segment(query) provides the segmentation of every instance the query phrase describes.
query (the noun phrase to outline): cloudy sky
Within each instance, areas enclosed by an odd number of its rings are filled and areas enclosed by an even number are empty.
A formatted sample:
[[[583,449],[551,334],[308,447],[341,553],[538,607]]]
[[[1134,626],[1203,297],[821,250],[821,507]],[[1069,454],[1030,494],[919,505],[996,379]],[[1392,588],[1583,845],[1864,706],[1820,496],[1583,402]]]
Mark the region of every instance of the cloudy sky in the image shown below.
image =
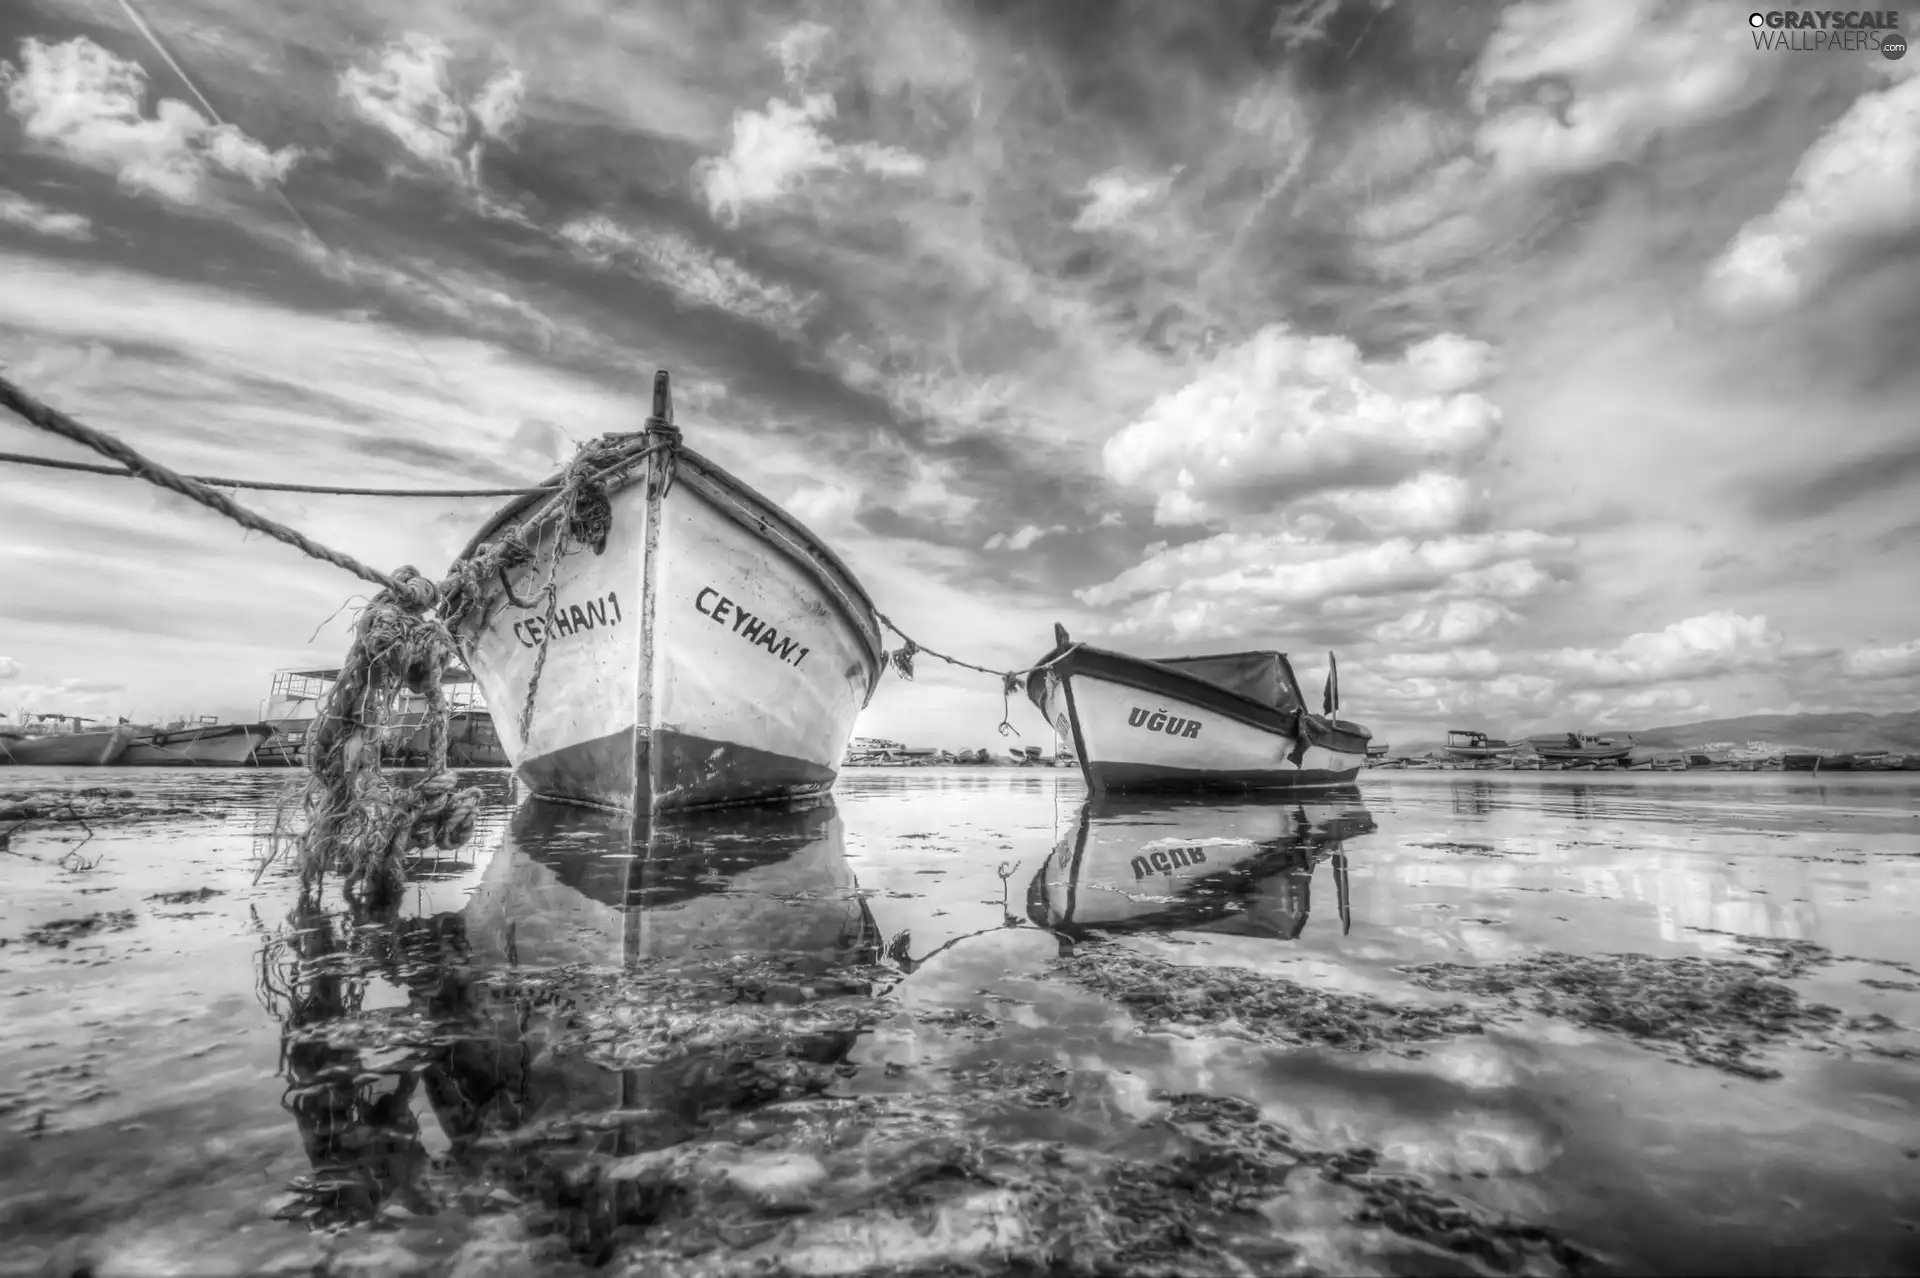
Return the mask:
[[[1050,624],[1148,656],[1279,646],[1314,680],[1337,648],[1348,715],[1399,741],[1471,724],[1502,732],[1664,724],[1764,710],[1912,708],[1920,692],[1920,57],[1755,50],[1744,10],[1683,0],[1209,2],[875,0],[749,6],[656,0],[170,1],[148,15],[205,102],[112,0],[12,0],[0,9],[0,363],[31,391],[187,472],[370,485],[487,485],[535,480],[594,434],[638,428],[655,366],[674,370],[687,440],[783,503],[845,555],[885,611],[923,643],[986,665],[1027,665],[1050,646]],[[275,666],[339,659],[354,580],[134,482],[0,466],[0,709],[250,714]],[[441,570],[492,503],[250,495],[251,504],[373,564]],[[916,682],[885,681],[860,730],[944,746],[1001,745],[996,684],[922,660]],[[81,456],[9,418],[0,450]],[[1025,741],[1051,740],[1034,711],[1014,707]]]

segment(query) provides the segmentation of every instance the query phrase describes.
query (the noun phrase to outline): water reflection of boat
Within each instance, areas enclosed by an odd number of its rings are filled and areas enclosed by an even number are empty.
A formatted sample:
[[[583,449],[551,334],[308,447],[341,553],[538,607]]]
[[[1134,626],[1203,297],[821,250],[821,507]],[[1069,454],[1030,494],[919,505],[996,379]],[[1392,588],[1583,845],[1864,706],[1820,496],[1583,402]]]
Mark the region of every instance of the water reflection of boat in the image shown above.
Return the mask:
[[[1085,931],[1188,930],[1294,939],[1303,931],[1309,913],[1311,878],[1320,861],[1331,860],[1343,930],[1351,926],[1345,843],[1377,828],[1355,789],[1337,789],[1305,803],[1256,798],[1232,803],[1155,804],[1107,799],[1089,799],[1028,887],[1028,915],[1035,924],[1073,935]]]
[[[668,959],[676,970],[642,979],[635,989],[678,990],[680,962],[725,977],[731,956],[806,954],[828,966],[877,958],[879,937],[846,863],[842,822],[830,801],[773,810],[692,813],[654,820],[535,801],[522,805],[466,909],[417,918],[348,918],[303,897],[288,928],[269,941],[261,956],[260,996],[283,1027],[284,1105],[296,1120],[311,1167],[282,1213],[318,1225],[367,1220],[394,1204],[418,1215],[442,1210],[449,1184],[496,1185],[521,1197],[544,1194],[557,1180],[551,1159],[633,1155],[639,1131],[651,1142],[681,1117],[737,1102],[765,1082],[752,1063],[770,1051],[824,1070],[844,1059],[858,1037],[853,1027],[818,1027],[787,1042],[763,1041],[731,1011],[712,1040],[666,1060],[628,1069],[595,1062],[576,1037],[563,1046],[557,1035],[596,1005],[588,998],[579,1008],[563,965],[576,962],[645,972],[651,959]],[[604,1235],[635,1209],[633,1185],[610,1184],[584,1205],[570,1197],[564,1211],[594,1217],[585,1227]],[[430,1160],[420,1124],[429,1107],[450,1149]],[[377,982],[393,987],[401,999],[367,997]]]
[[[732,953],[829,949],[873,943],[872,926],[846,860],[843,823],[831,801],[761,809],[695,811],[650,819],[533,799],[522,805],[464,914],[482,957],[537,965],[552,962],[630,963],[642,958],[718,948]]]

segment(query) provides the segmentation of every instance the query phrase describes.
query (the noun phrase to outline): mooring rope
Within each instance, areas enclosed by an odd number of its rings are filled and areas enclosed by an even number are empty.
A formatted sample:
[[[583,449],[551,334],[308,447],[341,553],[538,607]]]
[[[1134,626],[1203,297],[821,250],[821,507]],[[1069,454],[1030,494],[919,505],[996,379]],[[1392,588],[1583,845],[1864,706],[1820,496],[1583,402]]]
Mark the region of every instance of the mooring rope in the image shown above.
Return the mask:
[[[0,405],[38,428],[92,449],[125,467],[125,472],[187,497],[247,528],[274,538],[381,587],[360,613],[347,657],[308,735],[307,827],[300,840],[303,882],[313,883],[328,869],[343,871],[348,891],[372,906],[394,898],[403,886],[402,860],[411,849],[453,850],[471,840],[482,792],[478,787],[459,788],[457,774],[447,766],[449,723],[441,678],[457,652],[451,630],[484,598],[484,585],[534,558],[525,534],[541,534],[550,522],[564,521],[552,553],[563,554],[568,537],[604,542],[609,511],[598,481],[634,459],[607,454],[619,451],[597,442],[582,449],[552,491],[556,498],[530,520],[456,562],[446,580],[436,583],[408,565],[386,574],[246,508],[202,482],[157,463],[111,435],[74,420],[0,376]],[[427,774],[410,787],[398,788],[381,770],[381,744],[403,690],[426,699]]]
[[[0,377],[0,407],[5,407],[36,427],[83,445],[122,464],[129,473],[187,497],[230,518],[242,526],[289,544],[311,557],[334,564],[366,581],[402,595],[433,585],[414,572],[411,584],[403,585],[397,576],[391,576],[309,539],[301,533],[251,511],[224,494],[149,459],[112,436],[81,423],[33,397],[4,377]]]
[[[394,489],[297,484],[206,476],[186,476],[195,482],[216,488],[330,495],[410,498],[466,498],[515,496],[557,491],[557,487],[541,486],[506,488],[449,489]],[[142,478],[137,473],[118,467],[0,451],[0,462],[126,478]]]
[[[921,645],[884,614],[876,609],[874,615],[884,626],[903,641],[902,647],[884,654],[883,662],[905,680],[911,681],[914,676],[913,663],[916,656],[924,654],[947,664],[1000,678],[1002,682],[1003,702],[1003,717],[997,729],[1001,735],[1021,735],[1010,719],[1011,699],[1020,693],[1020,679],[1049,668],[1064,657],[1064,651],[1035,665],[1016,670],[1000,670],[955,658]]]

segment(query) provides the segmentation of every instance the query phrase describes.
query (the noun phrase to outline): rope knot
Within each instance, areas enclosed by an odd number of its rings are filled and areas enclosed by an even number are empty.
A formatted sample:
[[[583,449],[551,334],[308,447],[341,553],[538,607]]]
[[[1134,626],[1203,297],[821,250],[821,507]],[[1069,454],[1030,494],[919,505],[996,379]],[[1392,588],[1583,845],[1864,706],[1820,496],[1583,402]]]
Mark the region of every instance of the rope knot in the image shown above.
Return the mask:
[[[440,601],[440,591],[438,585],[409,565],[396,569],[392,575],[391,592],[402,606],[416,613],[422,613],[436,607]]]

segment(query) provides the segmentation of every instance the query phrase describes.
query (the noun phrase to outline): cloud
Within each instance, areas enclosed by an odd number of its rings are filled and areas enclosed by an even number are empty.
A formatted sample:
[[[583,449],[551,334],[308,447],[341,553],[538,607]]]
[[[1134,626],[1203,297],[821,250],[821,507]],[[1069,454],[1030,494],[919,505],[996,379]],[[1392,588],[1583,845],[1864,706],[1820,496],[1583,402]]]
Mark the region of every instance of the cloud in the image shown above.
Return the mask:
[[[795,491],[786,501],[785,508],[804,524],[817,531],[831,528],[838,529],[851,525],[859,505],[859,493],[846,484],[806,484]]]
[[[1767,668],[1780,662],[1785,640],[1762,616],[1745,616],[1725,610],[1676,621],[1657,632],[1635,633],[1609,650],[1565,648],[1544,657],[1544,661],[1571,686],[1598,689],[1712,678],[1740,671]]]
[[[525,97],[525,77],[513,67],[498,72],[464,103],[455,89],[451,67],[453,52],[447,45],[425,34],[409,33],[383,48],[371,65],[349,67],[339,75],[338,90],[358,116],[392,136],[411,155],[468,186],[477,186],[486,141],[507,142],[519,121]]]
[[[19,662],[10,657],[0,656],[0,682],[15,679],[20,675],[22,668]]]
[[[1502,626],[1516,622],[1520,619],[1512,609],[1488,599],[1467,598],[1450,600],[1411,611],[1374,629],[1373,637],[1385,646],[1425,645],[1450,646],[1472,643],[1483,639]]]
[[[1470,98],[1482,117],[1476,140],[1500,170],[1512,174],[1561,175],[1637,159],[1656,138],[1722,118],[1756,101],[1770,85],[1776,59],[1755,52],[1741,15],[1707,0],[1530,0],[1507,6],[1477,65]]]
[[[1140,208],[1165,196],[1171,186],[1172,176],[1150,179],[1132,176],[1120,170],[1112,170],[1089,179],[1082,193],[1087,202],[1076,217],[1072,225],[1075,231],[1092,232],[1114,228],[1125,221]]]
[[[1481,680],[1490,679],[1502,673],[1503,663],[1500,657],[1488,648],[1475,649],[1453,649],[1445,651],[1424,653],[1395,653],[1378,658],[1374,665],[1390,676]]]
[[[0,81],[9,111],[21,121],[25,136],[88,168],[113,174],[122,186],[184,205],[199,202],[209,179],[226,176],[263,188],[284,178],[303,153],[295,146],[273,150],[230,124],[215,124],[186,102],[162,97],[149,117],[145,110],[147,75],[137,63],[121,59],[84,36],[56,45],[31,38],[22,41],[19,66],[0,61]]]
[[[1709,299],[1728,310],[1768,310],[1790,306],[1836,270],[1852,251],[1873,238],[1920,227],[1920,74],[1887,89],[1862,95],[1801,158],[1788,191],[1770,212],[1745,224],[1709,270],[1707,284]]]
[[[87,241],[93,238],[91,219],[82,215],[57,209],[0,187],[0,223],[15,225],[44,236],[75,241]]]
[[[1024,551],[1043,538],[1052,534],[1066,531],[1065,525],[1055,525],[1045,529],[1029,523],[1012,534],[994,533],[984,544],[984,550],[1005,549],[1015,551]]]
[[[1640,728],[1705,719],[1712,714],[1712,705],[1686,688],[1641,688],[1623,692],[1576,691],[1566,698],[1565,706],[1589,728]]]
[[[1885,647],[1856,649],[1846,653],[1842,662],[1843,673],[1852,680],[1884,680],[1920,675],[1920,638]]]
[[[1303,621],[1323,612],[1361,617],[1382,607],[1400,611],[1393,597],[1429,592],[1462,598],[1492,594],[1517,599],[1541,591],[1553,579],[1529,559],[1531,555],[1565,550],[1572,543],[1535,532],[1517,530],[1419,540],[1398,537],[1371,544],[1331,542],[1292,533],[1256,534],[1225,533],[1173,548],[1150,548],[1148,558],[1107,582],[1074,592],[1088,606],[1128,605],[1120,633],[1165,629],[1182,638],[1215,631],[1224,634]]]
[[[873,142],[839,143],[829,138],[819,127],[837,116],[837,104],[830,92],[799,93],[806,71],[825,43],[824,29],[810,22],[793,29],[772,47],[798,97],[793,102],[770,98],[764,111],[738,110],[732,120],[729,149],[722,156],[702,158],[692,173],[716,219],[735,224],[746,209],[779,200],[817,173],[858,169],[882,178],[915,176],[926,170],[924,159],[900,148]]]
[[[1389,488],[1339,490],[1326,494],[1325,500],[1332,509],[1360,520],[1372,532],[1383,535],[1437,535],[1457,531],[1475,511],[1476,487],[1464,477],[1439,471],[1426,471]]]
[[[624,264],[663,284],[686,301],[735,314],[780,329],[798,328],[815,311],[819,300],[814,294],[804,296],[781,284],[765,281],[731,258],[711,252],[683,234],[670,228],[654,228],[641,232],[632,232],[605,215],[571,219],[556,232],[584,259],[603,264]]]
[[[1118,483],[1157,492],[1156,523],[1186,525],[1235,509],[1268,510],[1286,498],[1338,486],[1387,487],[1410,479],[1431,467],[1462,466],[1477,457],[1495,439],[1501,414],[1489,400],[1466,389],[1487,376],[1494,362],[1490,346],[1448,333],[1417,343],[1391,363],[1368,363],[1352,340],[1337,336],[1300,336],[1282,324],[1271,324],[1209,362],[1187,385],[1154,401],[1143,415],[1109,439],[1103,451],[1106,472]],[[1369,506],[1378,514],[1395,508],[1390,501]],[[1435,480],[1428,495],[1448,485]]]
[[[91,719],[108,719],[125,711],[127,686],[122,682],[70,677],[51,684],[8,684],[5,695],[22,722],[27,722],[35,714],[69,714]]]

